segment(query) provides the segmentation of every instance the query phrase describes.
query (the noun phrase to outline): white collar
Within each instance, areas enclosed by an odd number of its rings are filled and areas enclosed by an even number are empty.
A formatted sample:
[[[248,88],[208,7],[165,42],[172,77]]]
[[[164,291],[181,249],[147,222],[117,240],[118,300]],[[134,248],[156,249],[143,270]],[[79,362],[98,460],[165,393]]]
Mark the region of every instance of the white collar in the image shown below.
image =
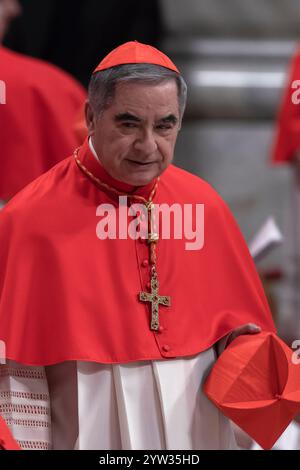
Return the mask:
[[[99,158],[96,152],[92,141],[92,137],[90,136],[88,139],[89,146],[92,153],[98,162],[100,163],[99,160]]]

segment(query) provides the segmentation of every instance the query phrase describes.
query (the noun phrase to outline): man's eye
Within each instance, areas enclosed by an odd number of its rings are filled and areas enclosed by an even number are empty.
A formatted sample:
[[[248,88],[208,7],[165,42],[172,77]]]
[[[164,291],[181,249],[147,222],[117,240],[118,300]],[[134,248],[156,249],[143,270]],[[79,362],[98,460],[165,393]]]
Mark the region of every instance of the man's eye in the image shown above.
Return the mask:
[[[128,122],[124,122],[123,121],[122,126],[128,128],[133,128],[137,127],[137,124],[136,123]]]
[[[164,124],[160,124],[162,125],[158,125],[157,128],[158,129],[163,130],[167,130],[172,129],[172,126],[170,125]]]

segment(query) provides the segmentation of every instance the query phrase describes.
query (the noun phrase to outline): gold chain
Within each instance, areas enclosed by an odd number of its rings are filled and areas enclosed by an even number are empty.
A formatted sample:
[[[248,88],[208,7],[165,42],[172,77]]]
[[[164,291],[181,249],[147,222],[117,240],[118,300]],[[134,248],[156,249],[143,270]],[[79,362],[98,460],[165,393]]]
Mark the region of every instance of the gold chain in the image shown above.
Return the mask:
[[[151,265],[156,265],[156,250],[155,246],[158,240],[158,234],[153,234],[151,231],[151,223],[153,222],[152,213],[153,204],[152,202],[157,190],[160,178],[158,177],[154,186],[151,192],[148,200],[140,195],[136,195],[128,194],[120,192],[111,186],[103,182],[87,169],[78,158],[78,154],[80,149],[80,147],[74,151],[74,158],[79,168],[93,181],[99,186],[119,196],[126,196],[127,198],[134,199],[138,200],[144,203],[148,212],[148,238],[148,242],[150,246],[150,261]]]
[[[153,212],[152,212],[154,208],[153,199],[156,193],[160,178],[158,177],[148,200],[142,196],[123,193],[119,192],[114,188],[103,182],[89,171],[81,162],[78,157],[79,148],[74,151],[74,158],[79,168],[93,181],[99,186],[110,191],[119,196],[125,196],[131,199],[135,199],[143,202],[146,207],[148,215],[148,241],[150,249],[150,253],[151,275],[150,279],[151,289],[151,293],[143,292],[139,292],[139,299],[143,302],[151,302],[151,316],[150,329],[156,331],[160,330],[159,319],[159,305],[167,306],[167,307],[171,305],[171,298],[168,296],[159,296],[159,285],[156,267],[156,244],[159,238],[158,233],[153,232],[153,228],[156,230]]]

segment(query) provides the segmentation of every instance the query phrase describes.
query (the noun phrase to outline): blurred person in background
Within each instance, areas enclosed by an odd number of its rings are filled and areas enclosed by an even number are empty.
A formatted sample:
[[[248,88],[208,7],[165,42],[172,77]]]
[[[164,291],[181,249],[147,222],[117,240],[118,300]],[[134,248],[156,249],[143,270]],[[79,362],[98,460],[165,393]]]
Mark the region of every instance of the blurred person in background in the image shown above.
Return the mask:
[[[289,167],[291,179],[289,198],[286,202],[286,210],[284,219],[285,225],[283,230],[284,240],[284,269],[283,285],[280,302],[280,307],[282,322],[281,329],[286,341],[291,344],[296,339],[300,339],[300,226],[300,98],[300,49],[298,49],[292,59],[291,62],[285,90],[278,114],[274,144],[271,157],[273,165],[285,165]]]
[[[69,154],[80,142],[74,129],[76,117],[86,98],[86,91],[75,79],[51,64],[16,53],[2,46],[0,48],[0,78],[2,85],[1,89],[0,120],[0,199],[3,203],[9,199],[27,184]],[[11,21],[22,13],[18,0],[0,0],[0,45],[9,28]]]
[[[163,22],[160,1],[142,2],[138,0],[111,0],[107,2],[95,0],[63,0],[19,0],[22,7],[22,15],[15,20],[5,38],[4,44],[15,51],[51,62],[74,76],[86,87],[90,77],[90,70],[96,66],[100,56],[104,56],[116,46],[133,38],[143,43],[148,43],[158,47],[163,31]]]
[[[300,87],[300,48],[297,49],[291,61],[282,100],[278,112],[271,158],[272,165],[287,165],[290,170],[291,182],[289,190],[289,197],[285,204],[285,209],[283,233],[283,285],[280,292],[279,305],[278,326],[285,341],[291,346],[295,340],[300,339]],[[300,450],[300,414],[291,423],[273,447],[274,450]],[[241,448],[257,450],[262,449],[237,426],[235,429],[238,442]]]

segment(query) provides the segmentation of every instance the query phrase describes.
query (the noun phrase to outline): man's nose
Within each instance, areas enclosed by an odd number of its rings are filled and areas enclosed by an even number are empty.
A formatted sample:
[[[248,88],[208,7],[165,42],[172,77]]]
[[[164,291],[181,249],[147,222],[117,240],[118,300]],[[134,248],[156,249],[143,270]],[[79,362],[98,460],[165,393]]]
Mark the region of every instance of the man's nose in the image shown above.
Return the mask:
[[[138,136],[134,144],[134,148],[139,151],[140,151],[147,155],[154,153],[157,149],[157,144],[155,136],[152,130],[145,130]]]

